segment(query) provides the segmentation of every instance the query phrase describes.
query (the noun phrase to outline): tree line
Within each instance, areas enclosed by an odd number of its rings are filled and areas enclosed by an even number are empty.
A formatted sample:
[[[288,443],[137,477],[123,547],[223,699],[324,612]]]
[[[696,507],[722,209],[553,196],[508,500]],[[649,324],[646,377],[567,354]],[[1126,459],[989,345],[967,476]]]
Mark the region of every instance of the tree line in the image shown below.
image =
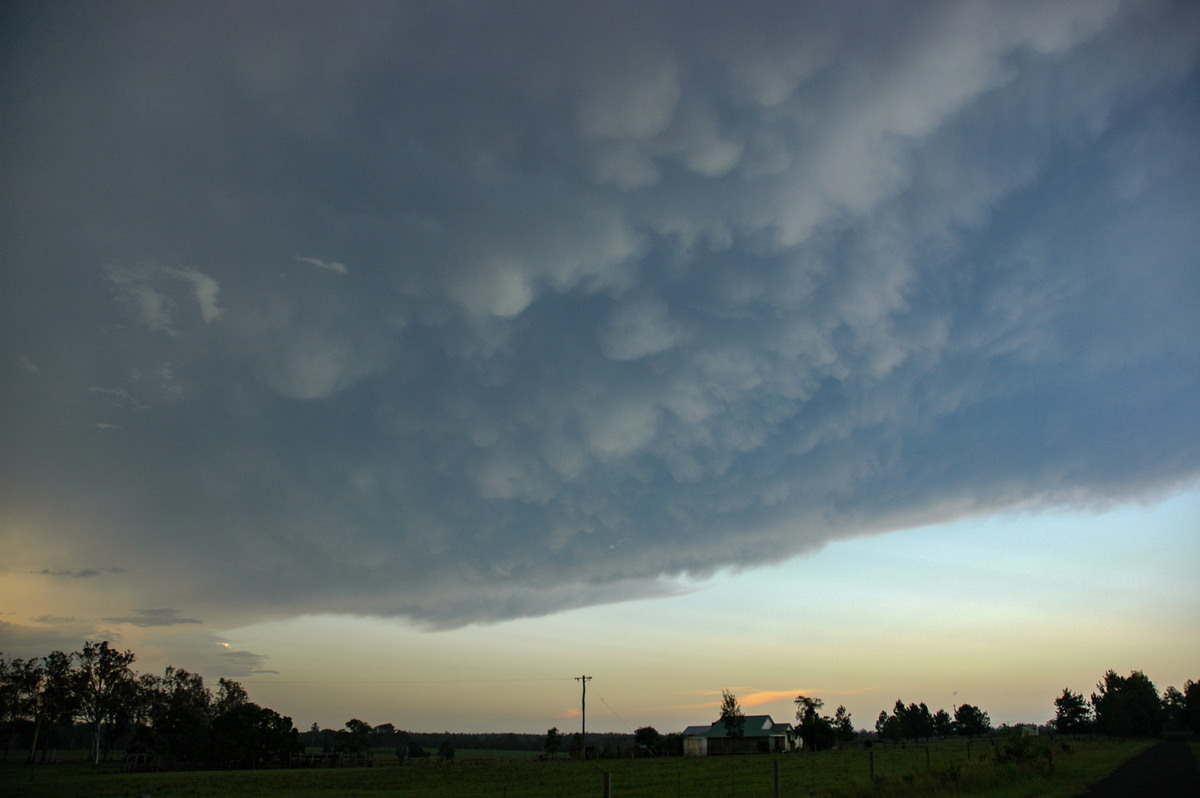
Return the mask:
[[[355,718],[336,731],[314,727],[301,735],[288,717],[249,701],[242,684],[222,677],[213,692],[199,675],[169,665],[161,676],[133,671],[134,653],[89,641],[77,652],[56,651],[42,658],[0,660],[0,750],[5,761],[18,749],[31,762],[56,750],[77,749],[82,738],[95,764],[115,751],[183,762],[231,767],[255,767],[282,762],[306,746],[334,752],[362,753],[381,748],[395,751],[400,759],[432,756],[428,745],[443,759],[453,759],[455,749],[538,750],[554,756],[561,748],[582,749],[583,740],[577,733],[568,740],[554,727],[545,736],[524,734],[425,734],[402,731],[390,723],[374,726]],[[1160,696],[1153,682],[1139,670],[1124,677],[1109,669],[1088,698],[1067,688],[1054,700],[1055,716],[1048,725],[1059,734],[1101,733],[1121,737],[1157,736],[1165,733],[1200,733],[1200,685],[1189,679],[1182,690],[1170,686]],[[926,703],[905,703],[897,698],[891,712],[881,711],[873,727],[876,738],[894,742],[958,736],[980,736],[993,732],[988,714],[970,703],[932,713]],[[794,727],[806,750],[819,751],[872,734],[856,729],[847,708],[838,705],[833,715],[823,714],[824,701],[814,696],[797,695]],[[588,734],[588,749],[675,755],[682,753],[682,733],[663,735],[648,725],[628,734]],[[741,735],[745,719],[734,694],[724,690],[719,715],[731,736]]]
[[[1138,670],[1124,678],[1111,669],[1106,672],[1089,700],[1067,688],[1054,702],[1056,713],[1049,725],[1053,731],[1063,734],[1099,733],[1122,737],[1155,737],[1167,733],[1200,733],[1200,685],[1189,679],[1182,691],[1171,685],[1160,696],[1153,682]],[[893,742],[962,736],[975,737],[990,734],[993,730],[988,713],[969,703],[955,707],[952,714],[943,709],[932,712],[924,702],[906,704],[898,698],[891,712],[881,711],[874,725],[875,736],[881,740]],[[850,713],[840,704],[833,715],[820,714],[825,702],[815,696],[798,695],[794,701],[796,708],[794,728],[805,749],[812,751],[826,750],[839,743],[853,741],[870,733],[855,730]],[[734,694],[724,690],[718,718],[731,736],[742,736],[744,727],[744,715]],[[653,739],[657,732],[648,727],[647,731],[647,739]]]
[[[1072,734],[1095,732],[1122,737],[1153,737],[1168,733],[1200,733],[1200,684],[1192,680],[1187,681],[1182,691],[1171,685],[1160,696],[1153,682],[1140,670],[1133,671],[1127,676],[1122,676],[1110,669],[1104,675],[1089,699],[1066,688],[1054,702],[1056,710],[1053,726],[1059,733]]]
[[[81,728],[85,730],[90,759],[97,764],[114,750],[177,761],[233,767],[256,767],[284,760],[300,748],[292,719],[249,701],[247,691],[236,681],[220,678],[216,692],[209,689],[201,676],[169,665],[162,676],[134,671],[135,654],[112,648],[108,642],[86,642],[78,652],[55,651],[44,657],[6,660],[0,657],[0,718],[3,722],[3,755],[6,760],[20,742],[29,763],[65,746],[70,749]]]

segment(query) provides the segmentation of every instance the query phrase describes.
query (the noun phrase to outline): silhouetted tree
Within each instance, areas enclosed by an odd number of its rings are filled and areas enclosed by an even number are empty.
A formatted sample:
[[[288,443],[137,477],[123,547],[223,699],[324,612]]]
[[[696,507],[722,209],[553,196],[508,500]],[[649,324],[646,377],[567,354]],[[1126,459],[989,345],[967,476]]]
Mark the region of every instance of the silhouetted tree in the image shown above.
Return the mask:
[[[27,758],[31,763],[34,758],[38,737],[45,714],[43,702],[43,688],[46,678],[46,673],[42,661],[37,658],[23,659],[18,657],[5,665],[0,662],[3,669],[2,692],[5,711],[11,725],[10,734],[14,735],[17,721],[23,721],[30,726],[30,747]]]
[[[806,750],[817,751],[830,749],[836,740],[836,735],[832,720],[826,716],[819,715],[819,710],[824,706],[822,699],[800,695],[794,701],[797,707],[796,714],[796,727]]]
[[[173,759],[202,762],[206,757],[210,734],[211,708],[214,701],[201,676],[169,665],[163,677],[156,685],[157,696],[151,711],[155,745],[159,752]]]
[[[636,745],[643,746],[650,751],[656,754],[660,752],[663,738],[661,734],[652,726],[645,726],[635,730],[634,739]]]
[[[1077,734],[1089,731],[1091,727],[1092,717],[1091,709],[1086,700],[1081,694],[1072,693],[1068,688],[1064,688],[1062,695],[1054,701],[1056,712],[1054,720],[1054,725],[1057,732],[1063,734]]]
[[[934,731],[933,717],[927,705],[923,701],[919,704],[910,703],[905,712],[904,722],[906,735],[914,740],[931,737]]]
[[[548,755],[553,756],[560,750],[562,743],[562,737],[557,727],[551,727],[547,732],[543,748]]]
[[[897,742],[902,739],[903,735],[900,720],[894,715],[890,715],[885,711],[881,710],[875,724],[876,731],[882,739],[886,741]]]
[[[218,761],[245,768],[251,768],[278,762],[285,762],[292,753],[301,749],[298,739],[298,731],[294,726],[291,718],[248,701],[242,701],[214,718],[211,723],[212,741],[212,755]]]
[[[1124,737],[1143,736],[1156,736],[1161,734],[1163,718],[1162,708],[1155,685],[1140,671],[1132,671],[1128,677],[1122,677],[1110,669],[1097,685],[1098,692],[1092,694],[1091,699],[1095,714],[1097,730],[1107,734]]]
[[[441,760],[445,762],[453,761],[456,752],[453,743],[448,739],[444,739],[440,744],[438,750],[438,755]]]
[[[1163,694],[1161,702],[1163,715],[1163,729],[1168,732],[1182,732],[1188,729],[1186,721],[1186,699],[1183,693],[1173,686],[1169,686]]]
[[[946,737],[955,734],[955,727],[954,722],[950,715],[943,709],[939,709],[933,716],[933,724],[934,734],[939,737]]]
[[[731,737],[741,737],[744,733],[745,716],[741,709],[736,697],[733,693],[723,689],[719,720],[724,724],[727,735]]]
[[[891,717],[884,716],[882,723],[877,722],[877,730],[885,739],[896,740],[907,738],[915,741],[924,737],[931,737],[934,733],[934,719],[925,703],[911,703],[906,706],[899,698],[895,703]]]
[[[215,715],[224,714],[249,701],[248,693],[241,684],[235,681],[223,677],[218,679],[218,688],[213,705],[213,711]]]
[[[857,733],[853,726],[851,715],[843,705],[839,705],[836,710],[833,720],[833,724],[836,737],[839,742],[851,742],[857,738]]]
[[[1185,724],[1193,733],[1200,734],[1200,684],[1192,680],[1188,680],[1183,691],[1185,707]]]
[[[87,641],[78,655],[78,668],[76,675],[81,717],[92,729],[92,757],[94,765],[99,763],[101,751],[101,731],[103,724],[113,718],[121,707],[120,697],[126,692],[125,686],[134,678],[130,667],[136,656],[130,651],[120,652],[110,647],[108,640],[97,643]]]
[[[44,761],[47,746],[55,742],[61,729],[72,725],[79,708],[79,698],[74,680],[75,654],[55,650],[42,659],[45,676],[42,687],[41,706],[44,722],[44,730],[42,736],[42,756]]]
[[[987,713],[975,706],[967,704],[963,704],[955,710],[954,716],[959,735],[971,737],[983,735],[991,730],[991,723]]]
[[[338,749],[350,753],[367,753],[371,747],[370,735],[372,728],[368,723],[359,719],[351,719],[345,723],[345,730],[338,730]]]

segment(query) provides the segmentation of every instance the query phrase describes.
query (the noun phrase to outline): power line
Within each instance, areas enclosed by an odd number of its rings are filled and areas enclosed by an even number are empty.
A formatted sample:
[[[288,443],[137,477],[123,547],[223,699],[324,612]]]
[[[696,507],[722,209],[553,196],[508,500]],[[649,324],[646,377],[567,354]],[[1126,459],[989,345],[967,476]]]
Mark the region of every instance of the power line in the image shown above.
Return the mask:
[[[597,693],[597,696],[605,706],[630,733],[634,731],[630,725],[612,708],[604,698]]]
[[[277,685],[321,684],[330,685],[371,684],[456,684],[489,683],[537,682],[566,681],[571,677],[549,677],[547,678],[469,679],[446,680],[344,680],[238,680],[240,684]]]

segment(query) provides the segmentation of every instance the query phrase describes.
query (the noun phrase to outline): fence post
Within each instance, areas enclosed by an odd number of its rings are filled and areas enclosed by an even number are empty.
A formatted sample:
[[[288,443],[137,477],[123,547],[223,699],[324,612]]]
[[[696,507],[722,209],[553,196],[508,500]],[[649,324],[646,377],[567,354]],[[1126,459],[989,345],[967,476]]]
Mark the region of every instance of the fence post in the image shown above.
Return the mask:
[[[930,758],[930,749],[928,745],[925,748],[926,760],[927,770],[931,769]]]
[[[611,772],[607,771],[604,771],[604,775],[603,784],[604,782],[603,798],[611,798]]]
[[[875,781],[875,753],[873,748],[869,750],[869,762],[870,780],[873,785]]]
[[[774,760],[774,798],[780,798],[781,796],[780,761],[778,756]]]

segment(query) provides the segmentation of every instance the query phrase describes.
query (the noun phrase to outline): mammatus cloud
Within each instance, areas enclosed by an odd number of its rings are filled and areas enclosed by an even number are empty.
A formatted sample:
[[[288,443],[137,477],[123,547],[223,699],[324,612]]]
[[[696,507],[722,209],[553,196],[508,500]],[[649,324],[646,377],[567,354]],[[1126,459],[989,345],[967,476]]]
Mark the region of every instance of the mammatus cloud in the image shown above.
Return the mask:
[[[613,3],[546,9],[508,5],[260,6],[218,19],[204,8],[166,6],[135,15],[98,7],[66,26],[55,8],[21,7],[3,50],[11,81],[5,132],[3,327],[4,432],[3,546],[100,560],[118,546],[144,599],[104,610],[113,624],[189,624],[172,610],[122,611],[159,602],[202,608],[205,619],[335,612],[404,616],[434,628],[544,614],[592,604],[671,594],[714,572],[791,558],[837,538],[1020,506],[1098,506],[1193,484],[1200,475],[1195,397],[1200,390],[1197,153],[1200,11],[1190,2],[833,6],[767,2],[746,13],[722,3]]]

